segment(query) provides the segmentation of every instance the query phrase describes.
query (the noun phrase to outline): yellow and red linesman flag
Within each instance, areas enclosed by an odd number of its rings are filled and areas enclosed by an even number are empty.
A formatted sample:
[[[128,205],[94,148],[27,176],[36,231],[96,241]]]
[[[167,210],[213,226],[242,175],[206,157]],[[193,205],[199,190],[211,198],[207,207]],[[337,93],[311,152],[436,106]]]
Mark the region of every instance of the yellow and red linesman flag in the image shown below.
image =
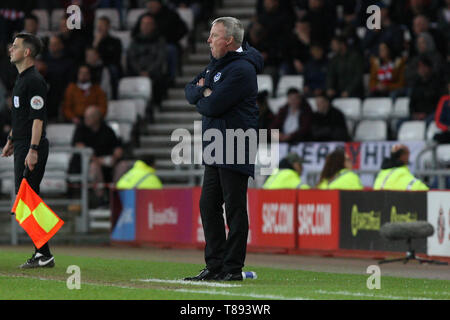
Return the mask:
[[[26,178],[24,178],[21,183],[12,211],[16,215],[16,219],[20,225],[28,234],[38,249],[42,247],[61,227],[64,223],[43,201],[30,186]]]

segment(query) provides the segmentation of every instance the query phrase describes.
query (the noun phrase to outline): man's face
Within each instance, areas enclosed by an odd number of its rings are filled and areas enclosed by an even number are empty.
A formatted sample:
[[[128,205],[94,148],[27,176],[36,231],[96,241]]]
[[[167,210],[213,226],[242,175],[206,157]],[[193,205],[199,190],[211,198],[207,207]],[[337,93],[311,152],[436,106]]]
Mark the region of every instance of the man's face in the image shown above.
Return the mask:
[[[49,51],[53,56],[57,56],[62,53],[62,51],[64,48],[64,46],[61,40],[57,37],[51,37],[49,41],[49,45],[48,47]]]
[[[156,14],[160,12],[162,6],[160,2],[158,1],[151,1],[147,2],[147,9],[151,12],[149,13]]]
[[[289,94],[287,98],[288,98],[288,103],[289,107],[295,109],[299,109],[301,102],[301,98],[300,94],[296,93],[293,93]]]
[[[320,96],[316,98],[317,111],[322,114],[326,114],[328,112],[329,108],[329,104],[328,100],[323,97]]]
[[[88,108],[87,108],[84,115],[84,122],[86,126],[90,128],[94,127],[98,125],[101,119],[97,108],[94,107],[96,106],[92,106]]]
[[[89,49],[87,49],[85,53],[85,57],[86,63],[90,65],[94,65],[98,62],[99,58],[97,51],[91,48]]]
[[[215,59],[219,59],[223,57],[228,51],[228,47],[232,41],[231,37],[229,38],[226,37],[226,29],[222,23],[216,23],[211,27],[210,35],[207,41],[210,46],[212,55]]]
[[[97,23],[96,29],[98,33],[103,34],[107,34],[109,31],[109,23],[106,21],[102,19],[99,19]]]
[[[36,34],[38,29],[38,25],[34,19],[28,18],[24,20],[24,30],[29,33],[34,34]]]
[[[420,34],[420,33],[428,31],[428,22],[425,17],[421,16],[417,16],[413,21],[413,30],[415,34]]]
[[[86,83],[90,81],[90,72],[88,68],[86,67],[81,67],[78,72],[78,82],[82,83]]]
[[[152,34],[155,29],[155,22],[153,18],[148,16],[147,16],[143,18],[142,18],[140,26],[140,31],[142,35],[148,35]]]
[[[264,6],[266,11],[269,12],[276,11],[276,8],[277,10],[279,3],[278,5],[278,0],[264,0]]]
[[[28,50],[29,52],[29,49],[25,48],[23,44],[23,39],[19,38],[16,38],[13,43],[9,48],[10,60],[11,63],[16,64],[22,62],[25,57],[26,53],[25,51]]]

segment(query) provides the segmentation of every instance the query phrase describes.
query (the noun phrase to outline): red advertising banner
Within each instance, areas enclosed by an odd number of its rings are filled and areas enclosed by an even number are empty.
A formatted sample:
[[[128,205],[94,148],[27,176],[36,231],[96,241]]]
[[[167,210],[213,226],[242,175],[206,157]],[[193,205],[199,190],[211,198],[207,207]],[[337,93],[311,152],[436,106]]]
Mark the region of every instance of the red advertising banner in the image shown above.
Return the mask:
[[[248,245],[256,247],[281,248],[291,249],[296,247],[296,235],[295,231],[296,225],[296,204],[297,190],[260,190],[250,189],[248,199],[250,216],[251,234],[251,241]]]
[[[187,189],[144,190],[136,190],[136,240],[139,242],[150,242],[192,244],[192,227],[193,189]]]
[[[339,191],[335,190],[302,190],[298,191],[297,204],[298,233],[298,248],[303,249],[334,250],[339,248],[339,220],[340,206]]]

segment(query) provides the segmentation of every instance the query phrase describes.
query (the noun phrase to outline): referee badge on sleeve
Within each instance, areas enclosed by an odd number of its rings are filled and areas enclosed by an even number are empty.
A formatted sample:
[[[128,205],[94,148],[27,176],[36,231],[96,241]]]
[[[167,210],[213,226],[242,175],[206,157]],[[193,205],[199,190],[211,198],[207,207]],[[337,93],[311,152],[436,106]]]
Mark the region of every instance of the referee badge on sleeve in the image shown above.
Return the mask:
[[[44,105],[44,101],[42,97],[40,96],[33,96],[30,101],[30,103],[31,107],[35,110],[40,110]]]

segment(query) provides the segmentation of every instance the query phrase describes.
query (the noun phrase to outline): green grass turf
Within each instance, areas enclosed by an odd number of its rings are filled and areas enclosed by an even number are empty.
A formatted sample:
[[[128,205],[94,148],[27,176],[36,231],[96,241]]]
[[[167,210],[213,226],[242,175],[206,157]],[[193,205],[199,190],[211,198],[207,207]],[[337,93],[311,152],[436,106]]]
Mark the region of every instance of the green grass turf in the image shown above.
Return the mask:
[[[257,271],[258,279],[229,283],[240,287],[214,287],[181,283],[147,282],[137,281],[141,279],[163,279],[178,280],[188,275],[197,274],[203,265],[196,264],[135,260],[98,258],[57,254],[55,268],[43,269],[23,270],[16,268],[28,258],[24,253],[11,250],[0,251],[0,300],[9,299],[154,299],[174,300],[179,299],[195,300],[200,299],[259,299],[390,299],[450,299],[450,281],[402,278],[381,276],[381,290],[369,290],[366,286],[368,274],[341,274],[247,266],[246,270]],[[81,290],[69,290],[66,285],[66,281],[70,274],[66,273],[68,265],[78,265],[81,270]]]

